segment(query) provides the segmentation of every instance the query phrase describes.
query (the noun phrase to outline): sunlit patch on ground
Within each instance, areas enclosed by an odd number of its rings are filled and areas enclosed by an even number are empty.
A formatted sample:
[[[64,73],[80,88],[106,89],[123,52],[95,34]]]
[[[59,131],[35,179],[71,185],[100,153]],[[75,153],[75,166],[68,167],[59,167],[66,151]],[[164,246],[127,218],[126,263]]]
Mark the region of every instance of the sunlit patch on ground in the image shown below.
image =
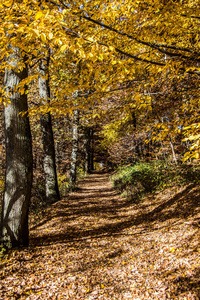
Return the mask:
[[[112,188],[107,174],[93,174],[80,182],[78,191],[49,207],[36,219],[34,214],[30,217],[30,232],[31,236],[30,247],[10,252],[2,259],[0,287],[0,299],[83,299],[87,300],[100,299],[114,299],[118,300],[135,299],[200,299],[200,257],[199,252],[200,212],[199,189],[192,186],[188,186],[181,189],[176,193],[171,191],[159,193],[154,197],[150,197],[139,203],[135,203],[122,198]]]

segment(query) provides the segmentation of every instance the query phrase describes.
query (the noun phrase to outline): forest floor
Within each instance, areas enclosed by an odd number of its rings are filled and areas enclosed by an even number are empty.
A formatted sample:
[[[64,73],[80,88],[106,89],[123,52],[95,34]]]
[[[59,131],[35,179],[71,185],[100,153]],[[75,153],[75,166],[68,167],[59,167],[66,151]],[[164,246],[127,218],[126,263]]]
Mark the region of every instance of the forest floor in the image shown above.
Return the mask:
[[[109,174],[98,174],[91,175],[79,182],[79,189],[60,201],[37,213],[31,213],[30,222],[30,247],[10,251],[1,259],[0,280],[0,299],[83,299],[87,300],[100,299],[124,300],[133,299],[200,299],[200,248],[199,244],[200,232],[200,188],[190,185],[183,187],[170,189],[150,195],[137,203],[123,198],[113,189],[109,180]]]

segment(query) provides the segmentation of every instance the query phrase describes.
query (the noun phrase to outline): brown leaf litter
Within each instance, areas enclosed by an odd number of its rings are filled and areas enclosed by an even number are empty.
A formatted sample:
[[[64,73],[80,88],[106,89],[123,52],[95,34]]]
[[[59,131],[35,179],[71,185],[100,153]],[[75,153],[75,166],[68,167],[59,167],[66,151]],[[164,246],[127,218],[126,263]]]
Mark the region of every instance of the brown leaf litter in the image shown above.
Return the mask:
[[[0,273],[0,299],[83,299],[87,300],[102,299],[119,300],[138,299],[200,299],[200,249],[199,245],[200,219],[200,189],[191,185],[182,188],[177,191],[172,190],[164,191],[148,197],[139,203],[122,198],[111,186],[108,174],[93,174],[79,182],[79,189],[68,197],[50,206],[39,214],[39,218],[32,213],[30,219],[30,247],[10,251],[2,258]]]

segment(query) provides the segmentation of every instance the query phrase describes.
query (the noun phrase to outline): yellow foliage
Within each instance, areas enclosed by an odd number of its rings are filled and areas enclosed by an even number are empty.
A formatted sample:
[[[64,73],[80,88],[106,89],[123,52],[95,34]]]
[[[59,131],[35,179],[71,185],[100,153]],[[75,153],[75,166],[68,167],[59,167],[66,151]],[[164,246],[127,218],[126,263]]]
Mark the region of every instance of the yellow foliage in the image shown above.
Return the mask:
[[[103,102],[111,94],[121,98],[124,111],[122,118],[118,118],[118,113],[116,120],[104,128],[104,133],[110,141],[116,139],[123,126],[128,122],[130,114],[130,107],[134,107],[140,119],[144,121],[149,130],[154,130],[154,139],[161,140],[172,138],[185,126],[185,141],[194,142],[192,151],[196,151],[199,147],[200,134],[198,125],[193,126],[192,124],[198,124],[199,90],[199,29],[199,1],[191,0],[176,2],[171,0],[166,2],[155,0],[145,1],[92,1],[83,0],[66,5],[64,1],[42,2],[42,9],[37,1],[31,0],[16,1],[0,0],[0,20],[2,25],[0,29],[0,57],[1,61],[0,70],[3,74],[5,68],[13,68],[8,64],[7,59],[12,52],[12,47],[19,47],[22,56],[27,58],[26,62],[31,69],[30,80],[17,87],[22,94],[26,92],[25,85],[31,82],[31,75],[36,81],[39,75],[37,71],[38,64],[41,58],[47,57],[49,48],[51,49],[50,76],[51,89],[54,96],[52,103],[39,111],[50,111],[58,115],[72,111],[75,102],[73,95],[78,88],[81,92],[76,101],[79,108],[84,110]],[[174,107],[170,101],[166,112],[161,111],[173,91],[160,90],[166,81],[179,82],[180,86],[175,96],[174,106],[178,100],[180,104]],[[120,89],[128,86],[125,97],[120,95]],[[162,122],[165,113],[169,121]],[[197,86],[191,91],[188,86]],[[38,107],[32,113],[38,113]],[[19,69],[23,69],[24,65],[20,65]],[[156,95],[161,92],[161,98]],[[162,96],[166,92],[166,98]],[[147,123],[151,121],[151,126]]]

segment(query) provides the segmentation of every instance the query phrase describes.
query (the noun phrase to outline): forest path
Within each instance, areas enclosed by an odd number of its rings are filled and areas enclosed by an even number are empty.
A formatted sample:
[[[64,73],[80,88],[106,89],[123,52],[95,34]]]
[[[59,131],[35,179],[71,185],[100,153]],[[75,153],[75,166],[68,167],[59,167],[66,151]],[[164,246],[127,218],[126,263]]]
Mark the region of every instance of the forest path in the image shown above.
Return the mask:
[[[189,186],[180,190],[163,194],[151,195],[139,203],[123,198],[113,189],[109,180],[109,174],[100,174],[92,174],[79,182],[79,189],[67,197],[45,209],[41,217],[37,220],[34,213],[30,219],[30,247],[10,252],[3,262],[3,267],[0,273],[0,299],[68,299],[72,300],[81,299],[89,300],[100,299],[107,300],[148,299],[200,299],[200,282],[199,231],[198,223],[194,223],[200,216],[199,201],[200,189]]]
[[[43,218],[41,223],[37,224],[36,228],[33,227],[34,231],[32,242],[36,243],[49,244],[49,243],[53,244],[66,241],[67,242],[83,240],[87,240],[100,235],[105,234],[105,235],[109,234],[109,224],[115,223],[116,213],[116,205],[119,206],[120,198],[118,194],[111,186],[108,174],[95,173],[79,181],[77,191],[70,194],[69,196],[54,204],[45,211],[45,218]],[[43,230],[47,229],[47,233],[45,236]]]

